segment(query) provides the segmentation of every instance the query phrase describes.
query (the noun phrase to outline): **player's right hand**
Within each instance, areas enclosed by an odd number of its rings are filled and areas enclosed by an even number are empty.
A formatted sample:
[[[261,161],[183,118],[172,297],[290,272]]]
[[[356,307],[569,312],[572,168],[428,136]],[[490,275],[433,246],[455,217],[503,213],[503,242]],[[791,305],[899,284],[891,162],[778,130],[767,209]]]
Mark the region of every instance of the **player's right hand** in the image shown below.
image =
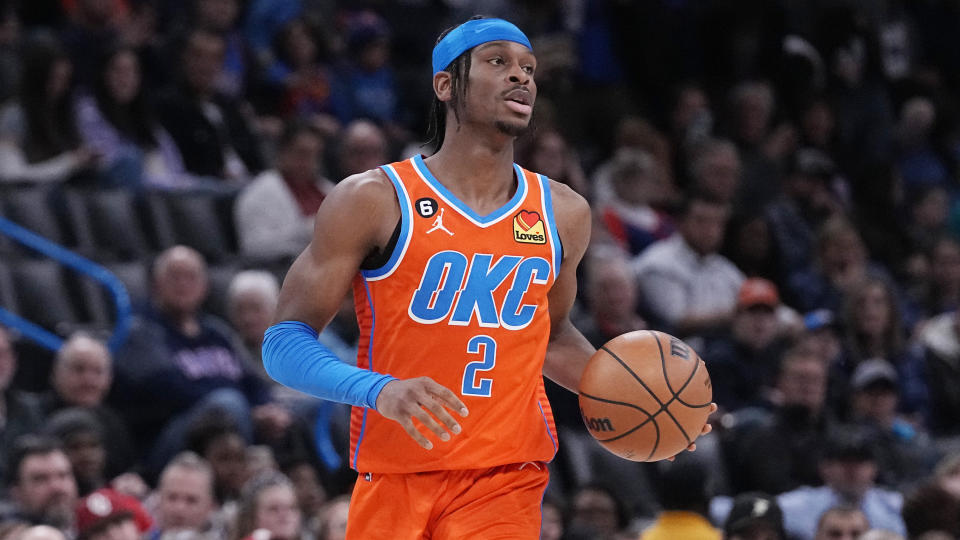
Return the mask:
[[[457,434],[461,433],[461,427],[447,409],[455,411],[462,417],[466,417],[468,413],[466,406],[452,391],[428,377],[420,377],[411,379],[391,381],[383,387],[376,401],[376,409],[383,416],[399,423],[404,429],[419,445],[428,450],[433,448],[433,444],[414,422],[414,419],[434,433],[441,441],[448,441],[451,437],[450,433]]]

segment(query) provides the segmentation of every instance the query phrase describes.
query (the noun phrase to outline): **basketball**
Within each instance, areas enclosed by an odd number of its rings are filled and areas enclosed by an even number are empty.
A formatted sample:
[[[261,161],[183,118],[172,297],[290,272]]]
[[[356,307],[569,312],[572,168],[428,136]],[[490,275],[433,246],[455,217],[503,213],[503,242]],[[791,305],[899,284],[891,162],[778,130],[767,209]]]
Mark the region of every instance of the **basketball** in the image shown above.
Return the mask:
[[[627,333],[610,340],[591,357],[579,383],[579,401],[583,420],[592,436],[609,451],[623,458],[635,461],[656,461],[676,455],[692,443],[700,433],[709,416],[712,397],[711,381],[704,362],[695,351],[678,338],[661,332],[644,330]]]

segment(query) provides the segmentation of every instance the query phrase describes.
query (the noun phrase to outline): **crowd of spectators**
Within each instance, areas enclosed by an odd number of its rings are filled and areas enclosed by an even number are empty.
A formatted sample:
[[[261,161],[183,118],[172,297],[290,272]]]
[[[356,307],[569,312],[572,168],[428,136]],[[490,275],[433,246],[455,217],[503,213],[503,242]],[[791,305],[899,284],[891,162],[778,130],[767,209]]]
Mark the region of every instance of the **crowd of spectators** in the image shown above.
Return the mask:
[[[569,185],[592,203],[594,236],[584,261],[574,322],[596,346],[626,331],[652,327],[684,338],[707,361],[718,406],[713,432],[675,463],[635,464],[604,453],[582,426],[575,396],[548,383],[561,441],[544,505],[544,539],[705,538],[954,538],[960,536],[960,51],[960,6],[952,0],[695,1],[323,0],[0,0],[0,198],[42,188],[57,216],[74,192],[122,192],[130,204],[164,193],[198,193],[220,206],[234,247],[210,246],[202,230],[175,246],[147,230],[151,248],[130,252],[148,277],[143,290],[131,289],[138,310],[127,342],[111,354],[102,341],[104,325],[57,326],[65,345],[49,360],[0,327],[0,540],[341,539],[353,476],[347,467],[345,408],[321,403],[271,383],[259,360],[262,332],[270,323],[284,269],[309,241],[314,213],[337,180],[430,149],[423,144],[431,93],[428,58],[439,31],[478,13],[510,19],[530,35],[538,58],[534,128],[517,142],[517,162]],[[320,339],[349,362],[355,359],[357,334],[350,298]],[[4,259],[23,255],[0,244]]]

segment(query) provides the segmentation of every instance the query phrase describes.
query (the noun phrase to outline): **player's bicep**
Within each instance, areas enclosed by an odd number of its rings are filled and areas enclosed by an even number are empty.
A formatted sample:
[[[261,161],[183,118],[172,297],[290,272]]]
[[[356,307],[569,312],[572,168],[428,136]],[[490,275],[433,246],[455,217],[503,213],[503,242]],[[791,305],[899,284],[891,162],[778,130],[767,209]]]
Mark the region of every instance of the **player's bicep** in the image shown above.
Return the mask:
[[[312,242],[297,258],[290,268],[282,286],[276,314],[276,321],[293,320],[303,322],[319,330],[331,320],[348,292],[364,258],[380,244],[383,229],[383,219],[357,219],[357,216],[372,216],[388,218],[391,213],[382,188],[368,184],[337,186],[326,199],[317,214]]]

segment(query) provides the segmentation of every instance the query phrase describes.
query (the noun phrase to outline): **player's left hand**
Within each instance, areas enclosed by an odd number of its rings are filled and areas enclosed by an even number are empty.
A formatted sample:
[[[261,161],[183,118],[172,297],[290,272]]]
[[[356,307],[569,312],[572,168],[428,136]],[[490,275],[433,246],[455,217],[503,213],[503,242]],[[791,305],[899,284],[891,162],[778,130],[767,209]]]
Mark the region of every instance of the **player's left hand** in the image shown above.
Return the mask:
[[[712,426],[708,421],[702,429],[698,437],[708,434],[712,431]],[[717,403],[710,403],[710,411],[708,416],[714,414],[718,409]],[[688,451],[692,452],[696,450],[696,443],[692,442],[684,451]],[[672,456],[666,459],[669,461],[674,461],[677,456]]]

